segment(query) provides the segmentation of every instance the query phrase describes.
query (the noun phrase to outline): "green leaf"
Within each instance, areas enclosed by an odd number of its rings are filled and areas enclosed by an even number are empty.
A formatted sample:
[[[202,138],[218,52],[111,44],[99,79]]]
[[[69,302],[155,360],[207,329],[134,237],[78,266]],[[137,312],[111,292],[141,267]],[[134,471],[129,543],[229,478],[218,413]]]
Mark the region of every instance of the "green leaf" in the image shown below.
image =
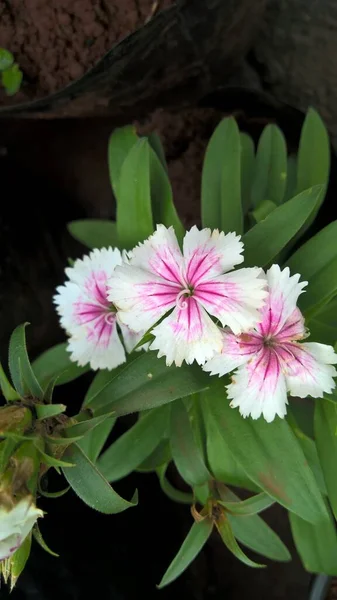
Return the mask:
[[[93,417],[88,415],[82,420],[76,423],[65,428],[64,432],[66,437],[70,438],[76,436],[82,436],[96,428],[98,426],[102,424],[105,420],[110,418],[114,416],[113,413],[108,413],[97,417]]]
[[[286,188],[283,201],[284,203],[296,195],[297,179],[297,155],[289,155],[287,161],[287,177]]]
[[[135,469],[154,451],[163,437],[167,427],[168,417],[168,406],[163,406],[152,410],[141,419],[108,448],[102,455],[98,461],[98,467],[106,479],[111,482],[118,480],[132,472]]]
[[[193,487],[201,485],[212,478],[206,467],[200,450],[194,437],[190,419],[184,404],[182,401],[178,400],[171,405],[170,436],[171,448],[173,459],[180,474],[185,481]]]
[[[117,218],[117,233],[119,242],[126,250],[131,249],[138,243],[143,241],[153,233],[153,224],[151,202],[150,179],[150,147],[146,138],[141,138],[137,142],[131,149],[124,161],[121,169],[118,187]]]
[[[107,514],[116,514],[136,505],[137,503],[137,496],[129,502],[125,500],[115,492],[100,472],[82,451],[78,446],[74,444],[66,452],[67,457],[75,462],[75,466],[71,469],[62,469],[64,475],[69,484],[78,496],[90,507],[100,512]]]
[[[292,426],[294,432],[299,441],[308,464],[314,475],[318,486],[323,495],[327,495],[327,491],[323,473],[319,459],[317,449],[315,442],[296,427],[295,428]]]
[[[96,219],[86,219],[80,220],[73,221],[67,224],[67,228],[72,237],[91,249],[98,248],[118,247],[117,231],[117,227],[116,223],[110,220]]]
[[[328,134],[323,122],[316,111],[310,108],[307,113],[302,129],[298,154],[297,181],[297,193],[319,184],[323,186],[323,190],[317,201],[315,208],[302,227],[293,241],[293,243],[304,233],[313,222],[325,198],[329,178],[330,166],[330,146]]]
[[[231,513],[237,515],[249,516],[261,512],[269,507],[274,504],[274,500],[267,495],[267,494],[263,492],[247,499],[239,502],[235,501],[225,502],[221,501],[220,503]]]
[[[137,471],[144,472],[150,472],[155,471],[164,465],[170,462],[172,457],[171,452],[170,444],[168,440],[164,438],[158,445],[152,453],[137,467]]]
[[[32,396],[42,400],[44,395],[39,383],[36,378],[29,360],[26,346],[25,329],[27,323],[26,323],[17,327],[12,334],[9,345],[9,368],[12,380],[16,389],[21,396],[25,396],[28,391]]]
[[[241,234],[243,226],[242,219],[240,162],[241,156],[241,147],[239,130],[234,119],[230,117],[222,120],[215,130],[208,144],[203,165],[201,190],[202,204],[202,221],[203,227],[218,228],[226,232],[235,231]]]
[[[83,367],[79,367],[70,360],[70,356],[66,349],[67,347],[67,343],[62,343],[52,347],[43,353],[32,363],[32,367],[35,374],[42,386],[46,386],[50,379],[57,377],[56,385],[61,385],[72,381],[90,370],[90,366]]]
[[[262,221],[257,224],[244,235],[243,239],[245,250],[245,267],[256,266],[263,267],[271,262],[295,235],[306,221],[314,209],[323,190],[322,186],[316,186],[300,194],[277,208]]]
[[[287,561],[291,560],[291,556],[287,548],[278,536],[265,522],[259,515],[255,515],[244,517],[228,514],[227,516],[232,528],[234,536],[242,544],[255,552],[273,560],[282,561]],[[221,486],[220,494],[223,500],[231,502],[240,502],[240,498],[225,486]]]
[[[181,491],[173,487],[173,486],[169,481],[166,476],[166,474],[169,464],[161,465],[157,470],[157,474],[159,479],[160,486],[163,492],[172,500],[179,503],[187,504],[191,505],[194,501],[193,494]]]
[[[241,186],[242,208],[244,216],[248,211],[251,204],[251,192],[254,174],[255,164],[255,152],[254,143],[251,137],[245,133],[240,133],[241,159]]]
[[[36,415],[38,420],[41,420],[56,416],[62,413],[66,410],[66,406],[63,404],[37,404],[35,405],[35,409]]]
[[[20,396],[18,395],[16,391],[12,386],[8,379],[6,374],[2,366],[1,361],[0,364],[0,388],[3,395],[7,402],[8,401],[13,401],[18,400]]]
[[[33,530],[33,534],[34,538],[45,551],[51,555],[55,557],[59,557],[59,554],[56,553],[50,549],[43,538],[37,523],[36,523]]]
[[[310,319],[310,341],[315,341],[331,345],[334,345],[335,341],[337,338],[337,297],[335,297],[318,310]]]
[[[0,71],[3,71],[7,69],[13,64],[14,60],[12,53],[7,50],[3,48],[0,48]]]
[[[110,181],[117,200],[119,200],[119,192],[118,188],[122,166],[131,149],[137,142],[139,138],[138,138],[135,127],[133,125],[115,129],[109,138],[108,147],[108,162]]]
[[[310,328],[310,320],[315,316],[319,315],[323,307],[329,303],[337,294],[337,255],[333,260],[324,267],[310,282],[305,294],[302,294],[300,300],[299,305],[302,312],[308,321]]]
[[[168,173],[168,169],[165,156],[165,151],[160,138],[157,133],[153,132],[152,132],[147,136],[150,145],[152,149],[155,153],[160,161],[166,173]]]
[[[167,227],[173,226],[178,240],[181,243],[185,233],[184,228],[179,218],[173,202],[172,188],[166,171],[155,152],[151,147],[149,151],[150,171],[150,184],[152,208],[154,221],[155,224],[163,224]]]
[[[282,203],[285,191],[287,178],[287,150],[285,138],[281,130],[275,125],[269,125],[264,128],[258,144],[255,166],[255,176],[252,188],[252,205],[256,206],[263,201],[268,199],[278,205]]]
[[[251,214],[257,224],[258,223],[263,220],[278,207],[277,206],[274,202],[273,202],[269,200],[264,200],[258,205],[257,205],[255,209]]]
[[[203,413],[203,418],[205,425],[205,430],[207,459],[208,465],[216,480],[225,483],[253,491],[259,491],[260,488],[253,483],[236,460],[234,456],[230,451],[227,443],[225,437],[221,435],[217,424],[207,407],[208,402],[206,394],[202,394],[200,403]]]
[[[231,553],[242,562],[248,566],[256,568],[262,568],[266,565],[256,563],[247,557],[238,544],[233,533],[231,525],[229,521],[224,514],[223,517],[215,523],[218,531],[224,543]]]
[[[172,401],[192,394],[208,387],[210,380],[209,376],[196,365],[184,365],[179,368],[173,366],[167,367],[164,359],[158,359],[155,352],[146,352],[137,357],[116,375],[111,372],[111,379],[91,399],[88,405],[95,413],[114,411],[117,416],[157,407]]]
[[[273,498],[285,507],[311,522],[318,521],[326,516],[325,505],[312,472],[307,464],[302,450],[294,434],[286,421],[278,418],[269,424],[262,418],[255,421],[251,419],[243,419],[238,410],[230,408],[222,382],[217,381],[206,396],[208,409],[215,419],[221,434],[227,442],[230,450],[250,478]]]
[[[213,527],[213,522],[206,517],[204,520],[194,523],[183,543],[178,553],[166,571],[158,587],[160,589],[177,579],[188,567],[193,561],[206,543],[212,531]]]
[[[337,482],[336,473],[337,451],[337,405],[325,399],[317,399],[315,406],[315,414],[314,418],[315,436],[317,450],[324,476],[330,503],[336,519],[337,517]]]
[[[19,90],[22,82],[23,74],[20,69],[18,64],[15,63],[1,73],[1,79],[7,95],[10,96],[15,95]]]
[[[318,184],[326,185],[328,181],[330,168],[330,146],[329,137],[325,126],[319,115],[313,108],[309,108],[302,128],[298,154],[297,185],[297,194],[309,188]],[[325,198],[323,194],[322,201]]]
[[[31,546],[31,541],[32,537],[31,533],[29,533],[19,548],[15,552],[12,556],[10,560],[10,587],[12,592],[17,580],[21,574],[26,564],[30,554]]]
[[[328,516],[318,524],[308,523],[293,513],[289,513],[291,528],[296,547],[306,571],[317,573],[324,573],[328,575],[337,576],[337,539],[335,525],[327,505]]]
[[[332,261],[337,257],[337,247],[336,243],[337,231],[337,221],[333,221],[323,229],[311,238],[305,243],[287,260],[286,264],[292,273],[301,273],[302,279],[311,281],[316,276]]]

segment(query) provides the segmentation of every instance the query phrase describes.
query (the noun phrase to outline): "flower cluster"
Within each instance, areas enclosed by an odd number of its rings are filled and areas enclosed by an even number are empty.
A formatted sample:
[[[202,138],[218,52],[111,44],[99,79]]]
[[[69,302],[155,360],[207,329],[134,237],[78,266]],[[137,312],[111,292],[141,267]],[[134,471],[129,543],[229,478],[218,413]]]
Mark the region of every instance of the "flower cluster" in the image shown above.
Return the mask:
[[[55,298],[62,325],[69,334],[69,349],[72,359],[82,365],[90,362],[92,368],[113,368],[125,361],[124,346],[129,352],[148,330],[154,337],[149,349],[158,351],[158,357],[166,356],[167,365],[197,362],[210,374],[222,376],[235,371],[227,390],[232,407],[238,407],[242,415],[257,418],[262,415],[269,423],[277,414],[282,418],[286,415],[287,395],[320,397],[333,389],[336,370],[332,365],[337,362],[337,356],[331,346],[317,343],[298,343],[307,336],[302,315],[296,304],[307,282],[299,283],[300,275],[290,276],[289,269],[273,265],[266,273],[258,267],[233,269],[243,262],[243,243],[235,233],[225,234],[216,230],[193,228],[186,233],[181,251],[173,229],[158,224],[155,233],[124,257],[117,249],[95,250],[66,271],[69,281],[57,290]]]

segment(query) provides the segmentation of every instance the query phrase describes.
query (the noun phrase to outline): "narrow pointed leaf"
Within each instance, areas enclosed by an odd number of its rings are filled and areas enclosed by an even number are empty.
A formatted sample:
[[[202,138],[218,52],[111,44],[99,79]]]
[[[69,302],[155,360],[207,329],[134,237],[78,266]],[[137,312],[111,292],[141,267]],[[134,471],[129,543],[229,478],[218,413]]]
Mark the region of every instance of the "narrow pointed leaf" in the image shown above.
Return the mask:
[[[201,192],[202,202],[202,227],[219,228],[226,232],[231,231],[242,232],[241,177],[240,169],[241,153],[240,135],[235,120],[231,118],[224,118],[215,130],[207,146],[202,173],[202,188]]]
[[[9,345],[9,367],[12,380],[17,390],[21,396],[25,396],[29,392],[32,396],[42,400],[43,398],[43,391],[34,373],[30,363],[27,351],[26,344],[25,330],[27,323],[26,323],[17,327],[12,334]]]
[[[251,205],[251,193],[254,174],[255,162],[255,151],[253,139],[245,133],[240,133],[241,159],[241,186],[242,208],[244,216],[247,213]]]
[[[310,328],[310,319],[318,315],[324,306],[328,304],[337,294],[337,255],[333,260],[324,267],[315,277],[311,279],[310,284],[306,292],[301,299],[300,306],[302,312],[308,320]]]
[[[321,118],[313,108],[309,108],[302,128],[298,154],[297,185],[297,194],[307,189],[318,184],[327,184],[330,168],[330,146],[329,137],[325,126]]]
[[[297,550],[300,556],[306,571],[317,573],[322,573],[333,576],[337,576],[337,539],[335,523],[327,506],[329,514],[324,520],[316,524],[308,523],[293,513],[289,513],[289,517],[293,536]]]
[[[160,138],[157,133],[153,132],[151,132],[148,136],[148,140],[151,147],[156,154],[161,163],[164,168],[164,169],[168,174],[168,169],[165,156],[165,151],[162,143]]]
[[[45,387],[50,380],[58,376],[56,383],[57,386],[67,383],[77,378],[90,370],[90,366],[83,367],[79,367],[70,360],[70,356],[66,349],[68,344],[62,343],[52,347],[42,354],[31,364],[36,377],[42,386]]]
[[[337,256],[337,246],[336,242],[337,234],[337,219],[325,227],[305,243],[287,260],[286,264],[292,273],[301,273],[302,279],[310,281],[316,276]]]
[[[113,416],[113,413],[109,413],[96,417],[90,417],[75,424],[65,428],[64,433],[66,437],[82,436],[84,435],[98,426],[102,423],[107,419]]]
[[[245,248],[245,267],[256,266],[264,267],[270,263],[297,233],[313,211],[323,191],[322,186],[316,186],[303,192],[277,208],[262,221],[257,224],[243,236],[243,240]]]
[[[157,469],[157,473],[159,480],[160,486],[163,492],[172,500],[179,503],[187,504],[191,505],[194,501],[193,494],[181,491],[177,489],[171,484],[166,475],[167,470],[169,465],[165,464]]]
[[[254,515],[245,517],[228,514],[228,519],[230,523],[235,537],[242,544],[253,551],[273,560],[282,561],[287,561],[291,560],[291,556],[287,548],[278,536],[265,522],[259,515]],[[227,488],[223,488],[221,492],[221,496],[224,501],[233,502],[241,502],[239,497],[235,495],[232,491]]]
[[[98,248],[118,247],[117,230],[116,223],[110,220],[96,219],[85,219],[83,220],[79,220],[73,221],[67,224],[67,228],[72,237],[91,249]]]
[[[251,480],[230,451],[225,437],[219,432],[219,428],[211,413],[207,408],[207,398],[203,392],[200,405],[203,412],[203,418],[205,425],[206,447],[208,465],[216,480],[222,482],[249,490],[258,492],[260,488]]]
[[[277,205],[273,202],[269,200],[264,200],[258,205],[257,205],[255,209],[251,214],[254,219],[256,223],[258,223],[262,221],[277,208]]]
[[[4,397],[7,401],[13,401],[19,399],[20,397],[9,381],[0,361],[0,388],[2,393]]]
[[[326,485],[329,499],[335,518],[337,518],[337,481],[336,474],[337,452],[337,405],[325,399],[317,399],[315,406],[315,414],[314,421],[316,446]]]
[[[296,195],[297,179],[297,155],[289,155],[287,161],[287,179],[285,192],[283,202],[287,201]]]
[[[155,471],[164,465],[170,462],[172,458],[170,444],[168,440],[164,438],[158,445],[150,455],[137,467],[137,471],[144,472],[150,472]]]
[[[121,169],[118,187],[117,218],[117,233],[119,242],[126,250],[131,249],[138,243],[144,240],[152,234],[154,229],[152,216],[150,182],[150,147],[146,138],[142,138],[133,146],[124,161]]]
[[[29,557],[31,548],[31,543],[32,535],[33,534],[29,533],[26,538],[21,545],[15,552],[12,556],[10,562],[10,588],[12,592],[17,580],[23,571]]]
[[[152,453],[164,436],[167,426],[169,414],[168,413],[168,407],[164,406],[156,409],[153,409],[135,424],[106,450],[102,455],[98,461],[98,468],[106,479],[111,482],[118,480],[130,473],[140,465]]]
[[[171,405],[170,434],[170,440],[173,459],[180,474],[187,483],[193,487],[201,485],[212,478],[206,467],[199,447],[194,436],[189,416],[185,407],[182,401],[178,400]]]
[[[118,188],[122,166],[131,149],[137,142],[139,138],[138,137],[134,126],[125,126],[127,127],[118,128],[114,130],[109,139],[108,146],[108,163],[110,180],[117,202],[119,199]]]
[[[216,522],[216,526],[219,533],[224,543],[231,553],[242,562],[248,566],[255,568],[261,568],[265,567],[265,565],[257,563],[251,560],[242,550],[238,544],[235,538],[229,521],[226,516],[224,516],[220,521]]]
[[[131,502],[125,500],[116,493],[99,471],[78,446],[74,445],[66,451],[67,457],[74,462],[76,466],[71,469],[62,469],[64,475],[69,484],[78,496],[88,505],[98,511],[107,514],[116,514],[136,505],[137,503],[137,497]]]
[[[310,335],[310,341],[314,341],[330,345],[334,345],[337,338],[337,295],[318,310],[315,313],[310,319],[309,327]]]
[[[199,522],[194,522],[178,553],[168,568],[161,581],[158,587],[160,589],[177,579],[188,567],[193,561],[206,543],[212,531],[213,527],[212,521],[207,518]]]
[[[222,382],[216,381],[207,395],[207,406],[218,426],[219,431],[226,441],[231,452],[250,478],[273,498],[289,510],[312,522],[317,522],[326,516],[325,504],[312,472],[306,461],[301,447],[299,443],[287,422],[278,418],[269,424],[262,418],[257,420],[243,419],[238,410],[230,408]]]
[[[167,367],[164,359],[158,359],[155,352],[145,352],[131,362],[115,375],[111,372],[111,379],[92,397],[88,405],[96,415],[105,412],[114,411],[117,416],[157,407],[207,388],[210,382],[209,376],[196,365],[184,365],[179,368],[173,366]]]
[[[70,489],[70,485],[62,490],[53,492],[49,492],[45,490],[39,489],[39,493],[43,496],[47,498],[54,498],[52,499],[58,498],[64,496]]]
[[[256,514],[268,508],[274,504],[274,500],[269,496],[265,493],[261,493],[239,502],[220,502],[230,513],[237,515],[247,516]]]
[[[152,206],[154,222],[156,224],[163,224],[167,227],[173,226],[178,240],[181,244],[185,232],[182,224],[179,218],[174,204],[171,185],[166,171],[159,158],[151,147],[149,151],[150,171],[150,185]]]
[[[33,534],[34,538],[45,551],[51,555],[55,557],[58,557],[59,555],[50,549],[43,538],[43,537],[37,524],[37,522],[33,530]]]
[[[255,176],[252,188],[252,203],[255,207],[261,202],[268,199],[278,205],[282,203],[286,187],[287,173],[287,150],[285,138],[281,130],[275,125],[267,125],[264,129],[259,141],[257,150],[255,166]]]
[[[37,404],[36,403],[35,408],[37,419],[41,420],[62,414],[66,409],[66,406],[63,404]]]

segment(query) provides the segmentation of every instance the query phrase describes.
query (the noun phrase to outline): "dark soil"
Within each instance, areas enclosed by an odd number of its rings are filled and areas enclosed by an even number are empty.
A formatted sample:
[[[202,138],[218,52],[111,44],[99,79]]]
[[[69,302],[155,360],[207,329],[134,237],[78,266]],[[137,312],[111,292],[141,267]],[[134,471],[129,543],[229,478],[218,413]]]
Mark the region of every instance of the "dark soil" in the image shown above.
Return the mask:
[[[24,74],[22,89],[14,97],[9,98],[1,91],[0,104],[19,103],[42,97],[61,89],[87,72],[115,44],[139,28],[159,10],[166,8],[174,2],[170,0],[121,0],[0,0],[0,45],[13,53]]]

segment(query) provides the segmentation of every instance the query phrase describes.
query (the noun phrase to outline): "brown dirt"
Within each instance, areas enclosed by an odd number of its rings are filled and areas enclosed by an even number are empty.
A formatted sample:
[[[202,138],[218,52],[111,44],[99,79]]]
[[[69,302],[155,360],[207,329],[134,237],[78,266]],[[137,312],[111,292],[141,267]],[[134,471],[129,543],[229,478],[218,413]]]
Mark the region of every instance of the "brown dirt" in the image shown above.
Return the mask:
[[[159,135],[164,147],[175,202],[186,226],[190,226],[194,224],[200,224],[200,197],[202,165],[207,144],[217,124],[224,115],[219,111],[208,109],[194,108],[177,111],[158,110],[151,114],[148,119],[139,124],[137,128],[140,134],[147,134],[154,131]]]
[[[13,53],[24,74],[22,89],[14,97],[9,98],[1,91],[0,104],[24,102],[47,95],[61,89],[71,82],[81,77],[115,44],[140,27],[156,12],[173,4],[172,0],[89,0],[0,0],[0,45]]]
[[[329,591],[327,596],[327,600],[337,600],[337,580],[335,577],[332,581],[330,590]]]

